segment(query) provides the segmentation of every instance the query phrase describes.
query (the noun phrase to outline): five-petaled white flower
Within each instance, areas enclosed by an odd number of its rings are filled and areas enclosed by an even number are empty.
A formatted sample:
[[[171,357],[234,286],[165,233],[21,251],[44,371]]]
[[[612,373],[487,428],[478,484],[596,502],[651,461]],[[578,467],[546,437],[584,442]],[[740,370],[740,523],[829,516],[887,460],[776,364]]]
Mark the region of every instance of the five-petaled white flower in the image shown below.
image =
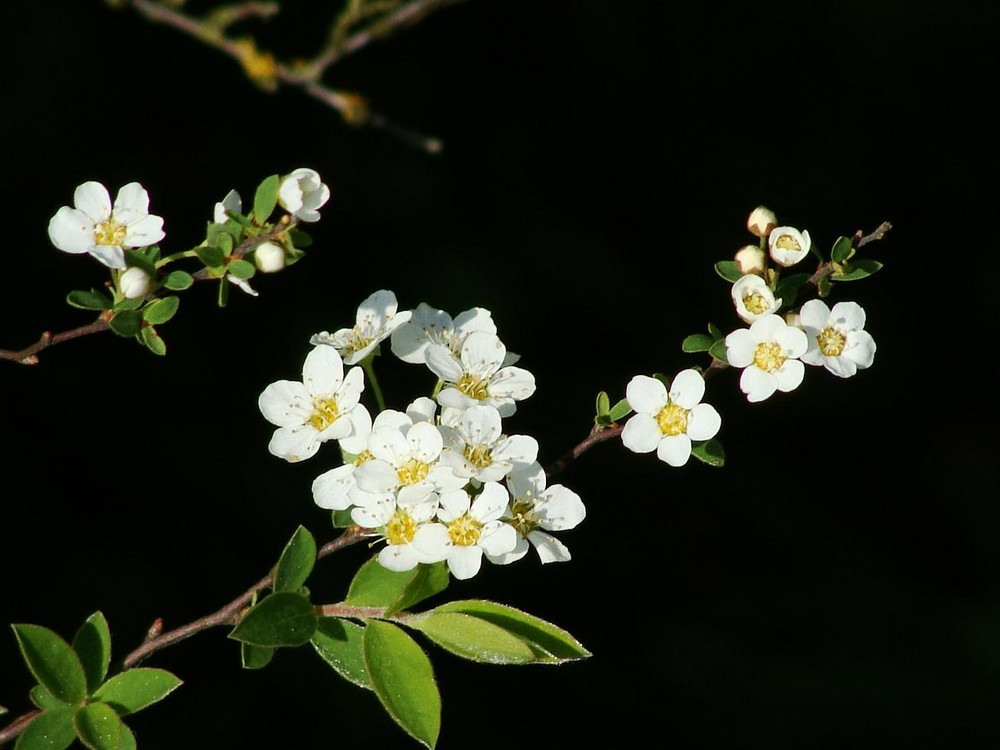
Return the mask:
[[[750,402],[757,402],[767,399],[777,390],[787,392],[795,389],[803,380],[805,367],[798,358],[808,349],[807,335],[800,329],[789,325],[781,316],[771,313],[762,316],[753,322],[748,329],[739,329],[727,335],[725,341],[727,349],[726,356],[730,366],[744,368],[740,380],[740,387]]]
[[[345,376],[343,362],[338,352],[330,347],[319,346],[312,349],[306,357],[302,370],[303,382],[281,380],[267,386],[258,399],[259,408],[266,420],[279,427],[273,434],[268,447],[271,453],[292,463],[310,458],[316,453],[321,443],[331,439],[343,439],[356,431],[356,420],[370,423],[370,416],[355,412],[366,408],[359,401],[364,387],[363,371],[357,368],[350,369]]]
[[[454,424],[439,426],[446,443],[441,458],[443,464],[450,466],[456,475],[481,482],[502,480],[518,463],[530,463],[536,460],[539,446],[536,439],[527,435],[506,435],[502,433],[501,418],[497,408],[487,405],[474,405],[463,411]]]
[[[801,306],[800,321],[808,337],[808,349],[801,357],[802,361],[810,365],[821,365],[838,377],[849,377],[855,375],[858,369],[865,369],[872,365],[876,349],[874,339],[864,328],[866,320],[865,311],[856,302],[850,301],[837,302],[831,310],[821,299],[812,299]]]
[[[773,260],[781,266],[786,267],[794,265],[801,261],[809,253],[811,246],[811,240],[808,231],[803,231],[787,226],[773,228],[768,236],[769,252]]]
[[[705,392],[704,377],[695,369],[685,369],[671,381],[669,391],[662,381],[645,375],[635,375],[626,387],[626,399],[634,414],[626,423],[621,435],[624,446],[637,453],[648,453],[655,450],[659,459],[672,466],[679,467],[687,463],[692,451],[692,441],[704,441],[713,438],[721,428],[721,417],[713,406],[701,402]]]
[[[774,297],[772,290],[761,276],[754,274],[748,274],[743,276],[734,283],[731,289],[731,295],[735,305],[737,314],[744,322],[751,323],[763,314],[776,312],[780,306],[783,300]]]
[[[569,561],[571,557],[569,550],[562,542],[546,532],[572,529],[585,519],[586,513],[585,507],[579,495],[561,484],[556,484],[546,487],[546,473],[538,461],[528,464],[517,464],[505,480],[511,497],[508,511],[502,518],[517,531],[517,543],[513,550],[500,556],[488,555],[492,563],[505,564],[518,560],[526,554],[530,544],[534,546],[542,564],[553,562]]]
[[[391,337],[391,349],[394,355],[405,362],[413,364],[424,364],[426,351],[431,344],[441,344],[447,346],[456,357],[460,356],[462,346],[467,336],[474,331],[485,331],[495,334],[497,330],[490,311],[483,308],[475,307],[461,313],[453,319],[447,312],[433,308],[422,301],[413,311],[410,321],[394,330]]]
[[[330,189],[321,179],[317,171],[307,168],[297,168],[282,179],[279,185],[278,202],[285,210],[303,222],[317,222],[320,218],[319,209],[330,199]]]
[[[418,503],[403,505],[397,503],[395,495],[390,493],[382,495],[372,495],[361,501],[351,512],[352,520],[360,526],[375,530],[387,542],[378,555],[379,564],[393,571],[409,571],[420,562],[431,563],[443,560],[444,549],[438,550],[438,557],[431,557],[419,550],[413,543],[418,529],[433,520],[438,510],[437,494],[433,494]]]
[[[440,494],[437,522],[425,524],[416,531],[413,543],[419,553],[427,559],[445,559],[452,574],[459,579],[470,579],[479,572],[484,552],[492,559],[499,558],[514,549],[517,543],[517,534],[514,528],[500,519],[507,509],[509,498],[507,490],[497,482],[487,482],[473,501],[463,488]]]
[[[411,319],[411,311],[397,311],[398,304],[395,294],[388,290],[380,290],[375,292],[362,302],[356,313],[356,324],[351,328],[342,328],[331,334],[325,331],[313,335],[310,340],[310,344],[331,346],[339,351],[348,365],[356,364],[374,351],[377,346],[397,329]]]
[[[147,192],[138,182],[128,183],[119,189],[113,205],[107,189],[100,182],[90,181],[77,186],[74,195],[74,207],[62,206],[51,219],[48,228],[49,237],[55,247],[66,252],[76,254],[89,253],[107,267],[117,269],[126,269],[124,250],[152,245],[164,239],[163,218],[148,213],[149,199]]]

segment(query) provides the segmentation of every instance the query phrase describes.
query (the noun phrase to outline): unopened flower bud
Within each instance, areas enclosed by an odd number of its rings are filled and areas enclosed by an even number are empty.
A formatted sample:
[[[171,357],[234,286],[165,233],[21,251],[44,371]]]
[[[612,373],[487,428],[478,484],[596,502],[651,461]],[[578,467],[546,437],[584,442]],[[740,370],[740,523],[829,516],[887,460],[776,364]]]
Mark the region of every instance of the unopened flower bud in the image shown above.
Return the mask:
[[[734,258],[742,274],[762,274],[765,268],[766,259],[767,255],[762,249],[754,245],[746,245],[735,254]]]
[[[772,229],[777,226],[777,219],[774,212],[764,206],[759,206],[751,212],[747,222],[747,229],[757,237],[764,237],[768,236]]]
[[[268,273],[279,271],[285,266],[285,250],[279,245],[272,242],[264,242],[256,247],[254,251],[254,260],[257,267],[261,272]]]
[[[133,266],[125,270],[121,275],[119,279],[120,287],[122,292],[126,298],[133,299],[144,297],[150,291],[151,283],[150,277],[145,271],[138,267]]]

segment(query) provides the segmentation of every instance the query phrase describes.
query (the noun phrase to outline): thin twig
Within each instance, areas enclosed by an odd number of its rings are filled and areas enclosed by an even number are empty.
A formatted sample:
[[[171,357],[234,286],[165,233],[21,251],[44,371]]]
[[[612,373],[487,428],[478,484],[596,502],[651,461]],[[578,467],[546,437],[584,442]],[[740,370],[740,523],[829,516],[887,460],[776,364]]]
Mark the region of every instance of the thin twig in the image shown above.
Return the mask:
[[[22,364],[38,364],[37,353],[53,345],[78,338],[83,336],[108,330],[110,316],[106,313],[102,313],[95,321],[89,324],[55,334],[44,332],[36,343],[21,350],[8,350],[0,349],[0,359],[14,360]]]

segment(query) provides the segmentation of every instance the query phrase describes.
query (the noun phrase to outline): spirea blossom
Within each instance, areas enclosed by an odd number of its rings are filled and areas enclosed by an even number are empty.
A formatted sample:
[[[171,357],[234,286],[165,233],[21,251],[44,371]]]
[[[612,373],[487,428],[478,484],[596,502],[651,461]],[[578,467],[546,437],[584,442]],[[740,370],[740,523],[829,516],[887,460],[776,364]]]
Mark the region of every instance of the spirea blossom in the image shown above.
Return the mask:
[[[780,306],[783,300],[774,297],[772,290],[761,276],[754,274],[748,274],[743,276],[734,283],[731,289],[731,295],[738,315],[744,322],[751,323],[763,314],[776,312]]]
[[[474,331],[484,331],[495,334],[497,330],[490,311],[479,307],[472,308],[461,313],[453,319],[447,312],[432,307],[421,301],[413,311],[409,321],[392,332],[391,339],[391,349],[394,355],[405,362],[413,364],[424,364],[427,348],[433,344],[442,344],[452,351],[455,357],[459,357],[466,337]]]
[[[823,300],[813,298],[801,306],[800,321],[808,337],[808,349],[800,358],[808,365],[821,365],[838,377],[849,377],[855,375],[858,369],[865,369],[872,365],[876,349],[874,339],[864,328],[866,320],[865,311],[854,301],[837,302],[831,310]]]
[[[435,519],[438,508],[437,494],[433,494],[414,504],[398,504],[394,495],[390,493],[382,495],[370,495],[351,511],[352,521],[361,527],[371,529],[385,540],[385,546],[379,551],[378,558],[381,565],[393,571],[412,570],[419,562],[430,563],[443,560],[444,549],[435,550],[436,556],[431,556],[419,550],[413,543],[419,528]]]
[[[441,462],[450,467],[457,476],[482,482],[502,480],[519,463],[530,463],[536,460],[539,446],[536,439],[527,435],[503,435],[500,414],[495,407],[487,405],[475,405],[463,411],[453,425],[440,427],[445,443]]]
[[[77,186],[74,195],[74,207],[62,206],[51,219],[48,228],[49,237],[55,247],[65,252],[76,254],[89,253],[107,267],[117,269],[126,269],[124,250],[152,245],[164,239],[163,218],[148,213],[149,199],[147,191],[137,182],[128,183],[119,189],[113,205],[108,190],[100,182],[90,181]]]
[[[794,265],[801,261],[809,253],[811,246],[811,239],[807,230],[800,231],[795,228],[787,226],[773,228],[768,236],[769,252],[771,257],[779,265],[785,267]]]
[[[371,353],[379,344],[410,319],[412,311],[397,311],[398,305],[395,294],[388,290],[380,290],[375,292],[362,302],[357,311],[355,325],[350,328],[342,328],[332,333],[324,331],[313,335],[309,342],[315,345],[319,344],[332,346],[340,352],[346,364],[351,365],[358,363]]]
[[[307,168],[297,168],[282,179],[279,185],[278,202],[285,210],[303,222],[317,222],[320,218],[319,209],[330,199],[330,189],[321,179],[317,171]]]
[[[771,313],[760,317],[752,323],[748,329],[739,329],[729,334],[725,339],[727,360],[731,366],[743,368],[739,386],[750,402],[757,402],[767,399],[776,391],[788,392],[798,387],[804,378],[804,366],[799,359],[808,347],[806,334],[801,330],[787,324],[781,316]]]

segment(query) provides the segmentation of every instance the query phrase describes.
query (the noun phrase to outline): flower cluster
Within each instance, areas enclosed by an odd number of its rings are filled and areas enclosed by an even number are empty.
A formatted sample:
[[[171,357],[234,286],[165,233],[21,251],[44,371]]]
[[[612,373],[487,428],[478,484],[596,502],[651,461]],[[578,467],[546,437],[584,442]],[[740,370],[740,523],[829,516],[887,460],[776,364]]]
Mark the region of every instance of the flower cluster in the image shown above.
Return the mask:
[[[360,304],[354,327],[313,334],[300,381],[281,380],[266,387],[258,401],[263,416],[276,427],[269,445],[270,453],[291,462],[309,459],[327,440],[339,443],[341,462],[315,478],[312,487],[315,504],[327,510],[349,513],[351,521],[385,542],[377,559],[390,570],[405,571],[421,563],[445,562],[455,578],[468,579],[480,571],[483,557],[495,564],[518,561],[533,545],[542,563],[570,560],[568,548],[550,533],[574,528],[586,515],[580,495],[559,484],[547,485],[545,472],[538,460],[539,445],[532,436],[506,433],[501,422],[535,391],[534,375],[514,364],[519,358],[502,343],[489,310],[470,308],[455,318],[422,302],[414,310],[400,311],[393,292],[380,289]],[[374,417],[362,401],[366,375],[374,386],[374,360],[387,340],[393,354],[403,362],[424,365],[437,379],[432,395],[415,398],[403,411],[380,406]]]

